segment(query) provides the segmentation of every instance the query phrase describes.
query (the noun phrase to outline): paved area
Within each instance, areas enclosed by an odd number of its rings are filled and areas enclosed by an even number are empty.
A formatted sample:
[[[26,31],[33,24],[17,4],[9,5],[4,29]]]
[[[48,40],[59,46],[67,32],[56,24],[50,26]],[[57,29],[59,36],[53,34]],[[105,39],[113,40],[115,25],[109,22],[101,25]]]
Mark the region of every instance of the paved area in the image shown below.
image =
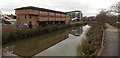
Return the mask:
[[[104,43],[105,47],[101,55],[102,56],[118,56],[118,29],[108,24],[105,25],[109,28],[106,29],[106,33],[105,44]]]

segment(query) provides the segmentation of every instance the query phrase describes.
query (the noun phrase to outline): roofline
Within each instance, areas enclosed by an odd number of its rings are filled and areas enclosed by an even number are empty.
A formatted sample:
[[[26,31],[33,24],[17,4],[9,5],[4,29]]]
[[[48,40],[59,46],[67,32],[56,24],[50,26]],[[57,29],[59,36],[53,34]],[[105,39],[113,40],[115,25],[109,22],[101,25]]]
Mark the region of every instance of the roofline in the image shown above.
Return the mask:
[[[28,7],[23,7],[14,9],[14,10],[18,10],[29,9],[39,10],[43,10],[55,12],[62,13],[66,14],[66,12],[64,12],[53,10],[42,8],[31,6],[26,6]]]
[[[79,10],[74,10],[76,11],[71,11],[65,13],[77,12],[82,12]]]

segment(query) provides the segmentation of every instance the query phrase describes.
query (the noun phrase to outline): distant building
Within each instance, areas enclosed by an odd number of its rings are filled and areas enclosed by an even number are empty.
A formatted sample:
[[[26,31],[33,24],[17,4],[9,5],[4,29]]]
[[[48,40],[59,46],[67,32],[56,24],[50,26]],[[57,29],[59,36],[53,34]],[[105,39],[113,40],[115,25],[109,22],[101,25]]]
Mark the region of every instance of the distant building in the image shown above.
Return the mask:
[[[96,21],[96,17],[94,16],[86,17],[86,16],[81,19],[84,21]]]
[[[69,21],[80,21],[82,19],[83,15],[81,11],[71,11],[66,13],[69,15]]]
[[[67,13],[59,11],[58,11],[47,9],[37,7],[29,6],[28,7],[24,7],[18,8],[15,9],[17,18],[17,22],[19,25],[28,24],[30,22],[32,22],[33,27],[36,27],[50,24],[67,24],[68,18],[68,17]]]
[[[16,15],[10,14],[12,15],[6,15],[12,19],[16,19]]]

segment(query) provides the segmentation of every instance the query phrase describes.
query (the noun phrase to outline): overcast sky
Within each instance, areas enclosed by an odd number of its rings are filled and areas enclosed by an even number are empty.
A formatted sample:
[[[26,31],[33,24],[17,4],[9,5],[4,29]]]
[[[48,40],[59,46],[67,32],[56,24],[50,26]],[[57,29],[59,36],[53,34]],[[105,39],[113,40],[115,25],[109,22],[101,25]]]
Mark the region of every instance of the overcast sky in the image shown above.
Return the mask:
[[[37,7],[50,9],[60,11],[67,12],[68,11],[81,10],[84,16],[93,16],[97,14],[98,14],[101,9],[105,9],[110,8],[111,5],[115,4],[120,0],[4,0],[0,1],[0,10],[2,10],[2,13],[5,14],[15,14],[15,13],[14,9],[17,8],[27,6],[36,6]]]

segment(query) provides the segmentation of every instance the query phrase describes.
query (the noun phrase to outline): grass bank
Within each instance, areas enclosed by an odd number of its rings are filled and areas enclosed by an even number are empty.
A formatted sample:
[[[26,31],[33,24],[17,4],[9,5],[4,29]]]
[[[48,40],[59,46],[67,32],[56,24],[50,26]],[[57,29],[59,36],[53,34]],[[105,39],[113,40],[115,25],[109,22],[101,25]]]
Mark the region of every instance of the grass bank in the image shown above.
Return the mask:
[[[6,44],[14,41],[21,40],[33,37],[35,36],[44,35],[44,34],[53,32],[65,29],[75,26],[84,25],[82,24],[76,24],[72,25],[52,25],[44,27],[41,27],[29,29],[22,29],[7,31],[3,31],[2,34],[2,44]]]
[[[87,32],[87,36],[86,39],[83,39],[82,43],[78,46],[77,51],[77,56],[95,56],[95,54],[94,53],[98,50],[100,49],[102,40],[103,32],[104,27],[102,25],[95,23],[93,24],[92,24],[90,29],[88,33]]]

